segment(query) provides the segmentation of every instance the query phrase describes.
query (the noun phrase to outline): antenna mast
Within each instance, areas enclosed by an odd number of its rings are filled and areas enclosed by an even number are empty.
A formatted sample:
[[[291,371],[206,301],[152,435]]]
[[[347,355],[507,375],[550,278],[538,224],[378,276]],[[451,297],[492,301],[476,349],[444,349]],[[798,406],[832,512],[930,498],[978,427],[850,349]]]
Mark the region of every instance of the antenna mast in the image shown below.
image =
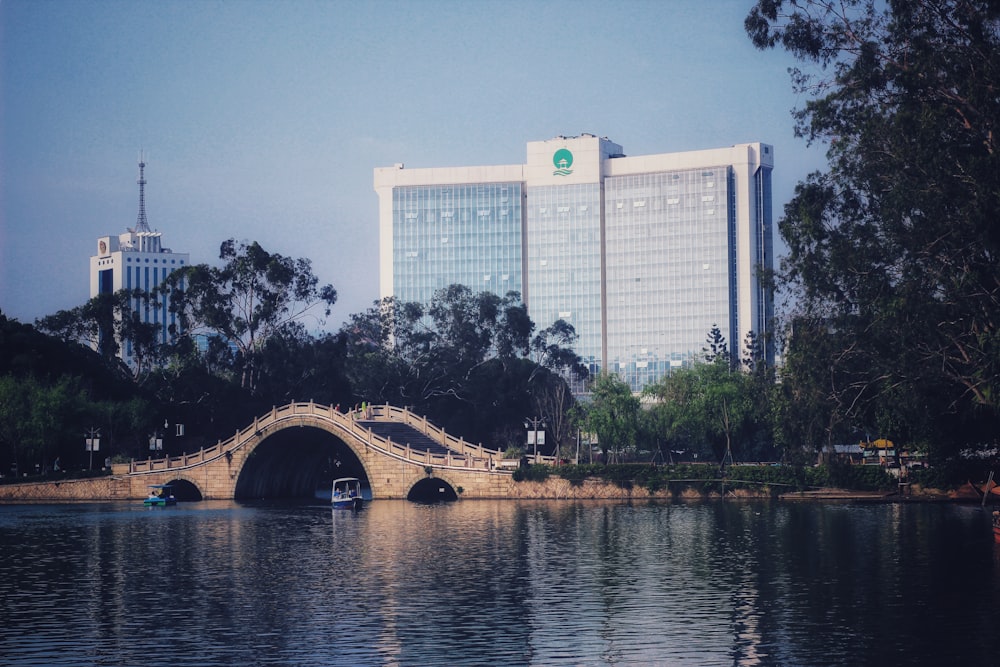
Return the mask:
[[[139,180],[136,182],[139,186],[139,208],[136,229],[137,232],[149,232],[151,231],[147,221],[144,200],[144,188],[146,181],[144,178],[144,169],[145,165],[143,153],[140,153],[139,162]]]

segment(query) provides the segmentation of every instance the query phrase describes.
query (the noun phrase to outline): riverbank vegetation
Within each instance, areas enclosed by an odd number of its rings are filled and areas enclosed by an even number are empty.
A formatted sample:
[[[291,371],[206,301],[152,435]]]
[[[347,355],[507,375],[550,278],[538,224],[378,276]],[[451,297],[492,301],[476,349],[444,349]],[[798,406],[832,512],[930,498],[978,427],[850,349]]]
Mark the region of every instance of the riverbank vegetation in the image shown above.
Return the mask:
[[[743,489],[774,495],[796,491],[832,488],[887,492],[897,490],[900,482],[880,466],[834,463],[811,466],[799,466],[779,464],[761,465],[733,465],[723,470],[713,464],[684,464],[664,465],[636,464],[529,465],[514,472],[515,481],[543,481],[551,477],[558,477],[579,485],[585,480],[600,480],[627,488],[640,487],[652,492],[668,488],[678,491],[692,489],[698,492]],[[943,481],[939,478],[915,473],[911,482],[918,484]]]
[[[568,322],[533,322],[519,294],[479,294],[459,285],[445,287],[425,306],[388,299],[352,316],[334,333],[322,325],[338,295],[333,285],[321,285],[308,259],[284,257],[253,242],[223,241],[216,266],[196,265],[175,273],[153,295],[121,291],[25,325],[0,315],[0,473],[24,475],[55,468],[102,467],[108,458],[188,453],[227,437],[276,405],[307,399],[348,409],[363,402],[402,405],[468,440],[501,450],[524,447],[528,425],[546,434],[536,453],[601,467],[567,466],[519,471],[519,475],[619,475],[641,485],[671,484],[686,475],[741,475],[745,484],[838,485],[870,489],[887,483],[879,466],[838,466],[842,447],[886,437],[930,465],[911,473],[945,489],[996,468],[1000,429],[1000,105],[1000,8],[985,0],[916,0],[912,2],[759,0],[746,19],[746,32],[759,49],[785,48],[801,61],[791,81],[806,102],[793,116],[798,135],[827,147],[830,168],[804,177],[776,223],[788,252],[768,278],[785,306],[771,330],[727,342],[717,326],[708,331],[702,354],[638,394],[613,374],[591,375],[573,349],[577,334]],[[163,303],[169,294],[172,342],[158,345],[154,331],[134,316],[135,309]],[[100,431],[100,451],[85,452],[84,434]],[[126,367],[117,357],[124,345],[134,362]],[[782,466],[739,466],[765,460]],[[587,389],[579,402],[570,387]]]

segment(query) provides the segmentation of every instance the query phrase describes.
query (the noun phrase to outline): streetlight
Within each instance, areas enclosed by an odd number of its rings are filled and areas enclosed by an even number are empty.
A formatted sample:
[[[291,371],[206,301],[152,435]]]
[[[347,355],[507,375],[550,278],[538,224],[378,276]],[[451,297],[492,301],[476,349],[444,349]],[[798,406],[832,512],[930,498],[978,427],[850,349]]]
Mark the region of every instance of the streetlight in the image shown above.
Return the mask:
[[[100,430],[91,427],[90,431],[84,434],[85,436],[85,451],[90,452],[89,461],[89,469],[92,470],[93,452],[99,450],[100,442]]]
[[[163,447],[163,440],[162,436],[159,431],[154,431],[154,433],[150,436],[149,441],[149,449],[152,451],[162,451]]]
[[[524,424],[526,429],[529,429],[527,444],[534,446],[534,452],[533,463],[537,463],[537,453],[539,444],[544,445],[546,424],[543,418],[533,417],[535,418],[525,418]],[[541,431],[538,430],[541,425]]]

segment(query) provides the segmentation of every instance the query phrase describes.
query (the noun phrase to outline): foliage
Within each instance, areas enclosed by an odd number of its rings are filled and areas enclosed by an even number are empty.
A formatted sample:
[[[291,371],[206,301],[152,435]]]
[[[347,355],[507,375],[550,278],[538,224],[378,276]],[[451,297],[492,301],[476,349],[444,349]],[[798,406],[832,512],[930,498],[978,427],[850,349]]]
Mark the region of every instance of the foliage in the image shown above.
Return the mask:
[[[727,343],[716,326],[708,334],[704,363],[695,363],[692,367],[678,369],[645,389],[645,395],[654,401],[644,420],[644,427],[658,448],[666,445],[668,453],[665,459],[672,461],[671,451],[684,451],[725,464],[738,460],[762,460],[772,453],[775,385],[773,370],[764,363],[761,347],[752,336],[748,337],[742,371],[733,366]]]
[[[550,476],[552,469],[550,466],[541,464],[533,464],[525,468],[519,468],[514,471],[512,476],[515,482],[528,481],[545,481]]]
[[[641,486],[650,490],[692,488],[703,490],[719,490],[723,484],[728,488],[770,489],[772,493],[823,487],[835,487],[856,490],[887,490],[895,488],[896,480],[878,466],[839,465],[814,466],[758,465],[736,465],[729,467],[723,476],[715,465],[697,464],[685,464],[657,466],[646,464],[617,464],[613,465],[568,465],[552,468],[552,474],[577,483],[587,478],[601,479],[625,486]]]
[[[629,450],[635,447],[639,428],[639,400],[632,393],[628,385],[616,375],[606,373],[599,376],[591,387],[592,400],[583,410],[579,420],[581,428],[595,435],[606,462],[609,450]]]
[[[971,481],[977,482],[988,479],[989,469],[988,464],[979,460],[952,459],[924,469],[911,470],[909,479],[911,483],[918,484],[925,488],[941,489],[945,490],[957,488],[966,484]],[[995,472],[1000,473],[994,468]]]
[[[781,47],[796,56],[803,66],[793,72],[793,84],[809,100],[795,115],[798,135],[827,144],[830,168],[800,183],[778,226],[790,252],[782,263],[778,282],[788,286],[796,302],[784,398],[785,438],[818,448],[832,445],[853,429],[876,431],[900,441],[932,444],[936,456],[945,457],[967,443],[988,442],[1000,426],[1000,232],[1000,151],[1000,4],[986,0],[924,0],[881,2],[874,0],[759,0],[745,22],[750,37],[759,48]]]
[[[717,362],[729,365],[732,361],[727,342],[723,334],[716,324],[713,324],[706,339],[706,346],[702,351],[704,357],[704,361],[711,364]]]
[[[830,464],[812,469],[819,473],[825,473],[825,476],[812,479],[812,485],[870,491],[882,491],[896,489],[897,481],[883,467],[871,465],[855,465],[831,463]]]
[[[416,303],[405,303],[389,298],[376,303],[366,312],[354,315],[340,331],[345,347],[345,370],[357,400],[404,405],[470,440],[485,443],[500,449],[524,443],[523,419],[529,415],[551,415],[555,443],[569,435],[569,424],[561,417],[574,403],[562,374],[580,366],[578,357],[564,345],[576,339],[571,326],[558,323],[531,338],[534,327],[516,291],[502,297],[486,292],[476,294],[462,285],[452,285],[437,292],[427,309]],[[537,362],[525,357],[532,352]]]
[[[89,345],[96,342],[97,349],[108,365],[118,367],[121,372],[125,372],[126,366],[117,360],[122,345],[129,345],[133,362],[133,373],[136,378],[144,377],[158,361],[157,324],[141,321],[138,309],[151,307],[151,295],[139,289],[124,289],[117,292],[97,295],[81,306],[41,318],[35,323],[39,330],[55,336],[68,343]]]
[[[170,294],[170,309],[177,314],[181,324],[173,329],[176,335],[189,337],[201,334],[220,339],[236,350],[235,365],[240,375],[240,385],[255,394],[263,370],[261,364],[266,344],[275,337],[296,335],[300,322],[322,303],[326,316],[337,299],[337,291],[330,285],[320,286],[308,259],[294,259],[266,251],[257,242],[249,243],[229,239],[221,244],[219,257],[226,262],[219,268],[202,265],[189,266],[171,273],[160,291]]]
[[[5,467],[15,463],[20,470],[50,467],[58,457],[64,470],[89,464],[83,450],[84,432],[93,427],[102,429],[101,458],[115,452],[120,443],[119,434],[127,441],[134,436],[133,431],[148,426],[148,408],[140,389],[116,358],[109,359],[76,342],[67,342],[45,334],[33,327],[8,319],[0,313],[0,453]],[[142,427],[125,417],[126,413],[145,415]]]

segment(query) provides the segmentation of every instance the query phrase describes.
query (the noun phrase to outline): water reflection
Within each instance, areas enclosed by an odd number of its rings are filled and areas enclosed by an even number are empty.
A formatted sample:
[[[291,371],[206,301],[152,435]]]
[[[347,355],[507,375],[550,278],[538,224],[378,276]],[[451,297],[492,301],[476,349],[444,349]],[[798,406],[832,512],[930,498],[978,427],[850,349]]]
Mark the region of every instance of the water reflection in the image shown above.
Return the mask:
[[[0,652],[3,664],[74,665],[287,665],[639,665],[936,664],[962,658],[988,665],[994,657],[1000,570],[986,514],[969,507],[914,505],[836,505],[760,503],[652,504],[546,501],[504,502],[474,501],[437,505],[378,500],[359,512],[332,511],[328,505],[198,503],[151,509],[124,504],[0,507]]]

